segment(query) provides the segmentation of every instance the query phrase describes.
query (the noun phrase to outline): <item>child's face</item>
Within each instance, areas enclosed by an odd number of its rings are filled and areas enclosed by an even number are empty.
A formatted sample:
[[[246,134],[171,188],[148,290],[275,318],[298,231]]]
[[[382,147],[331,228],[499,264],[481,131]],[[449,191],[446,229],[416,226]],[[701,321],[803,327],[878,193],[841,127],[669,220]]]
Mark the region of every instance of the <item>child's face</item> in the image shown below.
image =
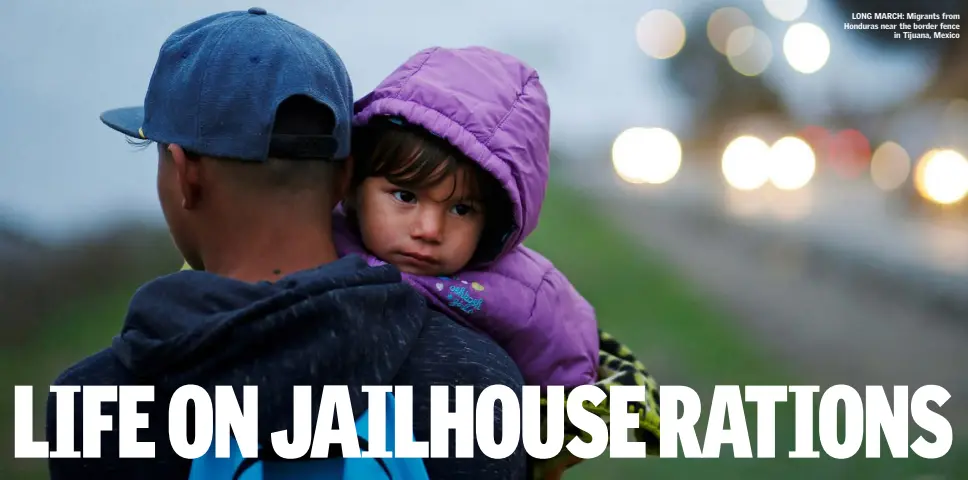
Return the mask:
[[[473,256],[485,224],[483,202],[471,196],[466,180],[468,176],[458,172],[427,188],[413,190],[400,187],[381,177],[370,177],[363,182],[355,193],[356,206],[362,239],[368,250],[381,259],[396,266],[403,272],[417,275],[442,276],[454,274],[465,266]]]

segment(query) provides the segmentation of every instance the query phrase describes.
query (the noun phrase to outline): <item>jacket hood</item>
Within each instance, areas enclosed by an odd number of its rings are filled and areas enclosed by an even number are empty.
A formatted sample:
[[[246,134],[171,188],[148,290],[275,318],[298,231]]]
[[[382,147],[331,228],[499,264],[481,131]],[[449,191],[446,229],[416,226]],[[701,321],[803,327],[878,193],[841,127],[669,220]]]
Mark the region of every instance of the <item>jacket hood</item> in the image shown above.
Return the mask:
[[[536,228],[546,191],[549,172],[550,112],[547,95],[535,70],[515,57],[483,47],[473,47],[454,49],[435,47],[420,51],[399,67],[371,92],[355,103],[354,125],[365,125],[375,116],[399,116],[445,139],[499,180],[509,195],[513,208],[514,228],[504,239],[499,257],[517,246]]]
[[[159,278],[141,287],[132,298],[122,331],[113,341],[113,351],[127,370],[169,392],[185,384],[198,384],[213,394],[215,385],[235,385],[237,398],[242,401],[241,385],[259,386],[259,436],[292,427],[293,385],[314,385],[313,405],[318,405],[322,385],[348,385],[354,412],[358,417],[366,407],[367,400],[359,387],[363,385],[391,385],[423,326],[425,304],[420,296],[402,281],[399,272],[391,267],[369,268],[360,257],[352,255],[318,268],[293,274],[274,283],[246,283],[198,271],[183,271]]]

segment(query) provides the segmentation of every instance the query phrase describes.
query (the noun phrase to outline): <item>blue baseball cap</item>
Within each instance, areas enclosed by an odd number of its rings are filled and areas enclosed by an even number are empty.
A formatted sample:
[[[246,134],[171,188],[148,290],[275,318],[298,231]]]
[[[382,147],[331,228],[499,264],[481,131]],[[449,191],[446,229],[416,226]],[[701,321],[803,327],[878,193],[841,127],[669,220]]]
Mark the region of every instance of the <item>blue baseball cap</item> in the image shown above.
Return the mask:
[[[224,12],[197,20],[175,31],[163,44],[149,82],[143,106],[114,109],[102,113],[100,119],[108,126],[131,137],[169,144],[178,144],[188,151],[202,155],[260,162],[271,156],[314,159],[343,159],[349,155],[353,99],[352,85],[346,68],[336,51],[318,36],[261,8],[252,8],[247,11]],[[335,120],[333,130],[315,135],[272,135],[275,113],[281,103],[293,96],[305,96],[331,109]]]

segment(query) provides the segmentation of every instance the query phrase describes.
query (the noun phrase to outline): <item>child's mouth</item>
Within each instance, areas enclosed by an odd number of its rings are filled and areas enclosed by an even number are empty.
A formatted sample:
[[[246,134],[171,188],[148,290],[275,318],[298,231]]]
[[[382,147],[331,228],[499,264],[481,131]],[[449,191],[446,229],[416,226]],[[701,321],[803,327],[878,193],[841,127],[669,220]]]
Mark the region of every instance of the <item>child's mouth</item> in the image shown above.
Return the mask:
[[[432,257],[420,254],[408,252],[401,252],[400,255],[404,259],[410,262],[424,266],[434,265],[437,261]]]

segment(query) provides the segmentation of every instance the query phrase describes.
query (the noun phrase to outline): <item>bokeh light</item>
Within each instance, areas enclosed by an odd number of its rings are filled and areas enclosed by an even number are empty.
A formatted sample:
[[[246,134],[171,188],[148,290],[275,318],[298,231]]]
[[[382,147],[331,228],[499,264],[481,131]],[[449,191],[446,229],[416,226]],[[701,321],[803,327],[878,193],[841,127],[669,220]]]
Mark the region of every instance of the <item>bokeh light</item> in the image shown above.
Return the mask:
[[[828,37],[822,28],[812,23],[798,23],[791,26],[787,31],[783,40],[783,49],[784,55],[792,68],[800,73],[809,74],[817,72],[826,64],[829,57],[831,44]]]
[[[639,47],[646,54],[657,59],[668,59],[677,54],[683,47],[686,37],[686,31],[684,23],[674,12],[662,9],[655,9],[644,14],[636,24],[636,40]]]
[[[735,30],[728,36],[726,44],[726,55],[731,66],[739,73],[746,76],[755,76],[764,72],[771,62],[773,57],[773,48],[772,43],[766,33],[754,26],[745,26]]]
[[[722,161],[722,171],[725,181],[731,186],[739,190],[754,190],[763,186],[770,179],[770,146],[762,139],[749,135],[743,135],[730,142],[724,150]]]
[[[788,22],[793,21],[801,17],[805,12],[808,6],[808,0],[763,0],[764,7],[770,15],[779,20]]]
[[[682,159],[682,149],[678,138],[670,131],[659,128],[632,127],[624,131],[617,136],[612,147],[612,156],[613,166],[619,177],[630,183],[643,184],[661,184],[670,181],[679,171]]]
[[[726,7],[715,10],[711,15],[707,23],[707,35],[711,45],[718,52],[724,55],[727,55],[727,41],[730,35],[737,29],[744,27],[752,26],[752,20],[744,11],[736,7]]]
[[[771,183],[780,190],[794,190],[802,188],[813,178],[816,167],[816,158],[813,151],[806,141],[796,137],[789,136],[779,139],[770,149],[770,161],[769,174]]]
[[[947,149],[934,149],[923,155],[915,170],[915,187],[923,197],[936,203],[944,205],[956,203],[964,198],[968,192],[968,162],[963,155],[953,150]]]
[[[880,145],[874,152],[871,159],[870,172],[872,182],[879,188],[886,191],[897,189],[908,179],[911,169],[911,160],[907,151],[897,143],[890,140]]]
[[[871,157],[871,149],[869,141],[863,133],[856,129],[844,129],[829,138],[827,144],[827,152],[829,164],[835,172],[846,178],[855,178],[867,171]]]
[[[831,134],[827,129],[819,125],[808,125],[798,130],[797,135],[808,143],[814,151],[818,164],[823,160],[828,148],[828,144],[830,140]]]

